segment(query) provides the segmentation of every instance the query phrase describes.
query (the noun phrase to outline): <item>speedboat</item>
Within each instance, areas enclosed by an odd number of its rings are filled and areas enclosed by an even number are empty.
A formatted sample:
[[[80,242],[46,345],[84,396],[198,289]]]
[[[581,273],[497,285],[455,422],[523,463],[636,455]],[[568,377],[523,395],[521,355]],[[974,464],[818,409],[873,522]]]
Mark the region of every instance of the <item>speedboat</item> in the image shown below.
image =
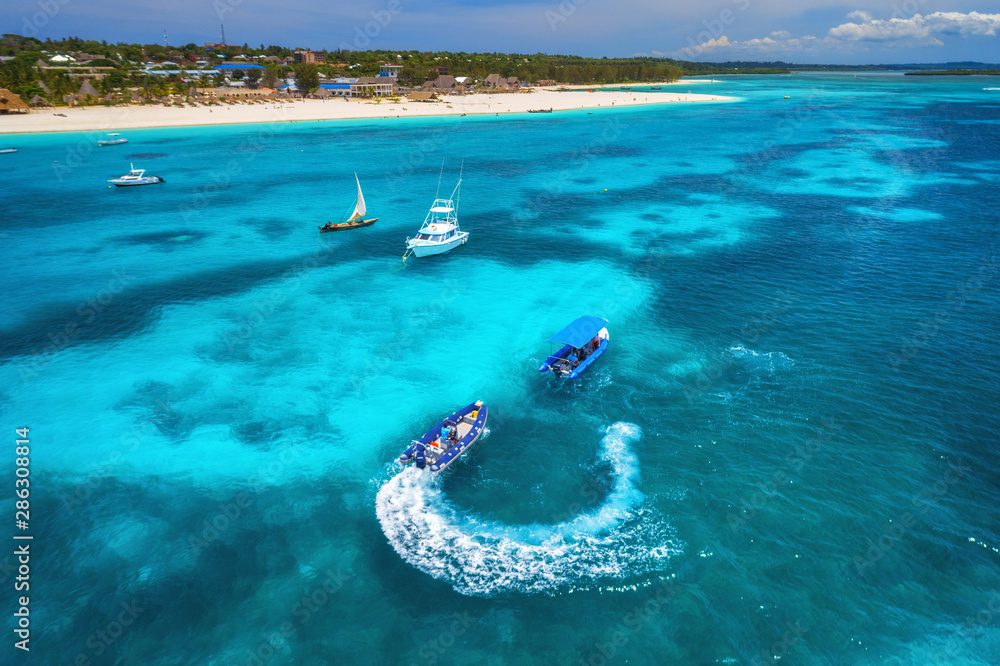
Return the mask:
[[[437,473],[443,470],[467,451],[476,441],[483,432],[489,411],[480,400],[454,412],[440,422],[433,428],[417,440],[413,440],[398,460],[405,465],[412,462],[420,469],[428,468],[430,472]]]
[[[18,149],[14,148],[6,148],[4,149],[0,149],[0,154],[12,153],[16,153]]]
[[[407,249],[404,258],[411,253],[417,257],[421,257],[445,253],[467,242],[469,234],[460,230],[457,215],[457,209],[462,178],[460,173],[460,177],[449,199],[436,198],[433,203],[420,229],[414,238],[407,238],[406,245]]]
[[[118,187],[144,185],[162,183],[166,181],[158,176],[144,176],[145,169],[136,169],[130,163],[130,169],[129,173],[116,179],[107,181]]]
[[[551,372],[558,376],[567,376],[571,379],[578,377],[604,353],[609,343],[609,335],[606,325],[608,320],[595,316],[581,316],[550,338],[549,342],[563,345],[560,349],[549,357],[538,369],[541,373]]]
[[[98,140],[98,146],[106,146],[124,144],[128,143],[128,140],[117,133],[111,133],[106,136],[113,138],[104,139]]]

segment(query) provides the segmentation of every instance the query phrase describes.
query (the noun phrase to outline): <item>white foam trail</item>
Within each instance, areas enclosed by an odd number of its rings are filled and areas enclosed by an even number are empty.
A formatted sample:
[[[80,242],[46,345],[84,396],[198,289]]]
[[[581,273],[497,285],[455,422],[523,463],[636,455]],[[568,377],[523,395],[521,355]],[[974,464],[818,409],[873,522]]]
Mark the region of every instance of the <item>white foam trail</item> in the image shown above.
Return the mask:
[[[442,493],[440,480],[418,469],[408,468],[385,483],[376,496],[376,514],[391,545],[404,560],[425,573],[450,583],[458,592],[469,595],[486,596],[508,591],[553,593],[561,589],[606,578],[619,579],[661,569],[669,558],[681,550],[670,526],[656,519],[654,512],[642,509],[643,495],[637,488],[639,463],[628,444],[642,435],[640,429],[630,423],[617,423],[608,428],[599,456],[610,465],[615,483],[601,506],[556,525],[509,525],[458,512]]]
[[[771,374],[780,369],[785,369],[794,365],[794,361],[782,352],[759,352],[746,348],[740,345],[729,348],[729,352],[736,358],[744,362],[749,370],[754,371],[766,371]]]

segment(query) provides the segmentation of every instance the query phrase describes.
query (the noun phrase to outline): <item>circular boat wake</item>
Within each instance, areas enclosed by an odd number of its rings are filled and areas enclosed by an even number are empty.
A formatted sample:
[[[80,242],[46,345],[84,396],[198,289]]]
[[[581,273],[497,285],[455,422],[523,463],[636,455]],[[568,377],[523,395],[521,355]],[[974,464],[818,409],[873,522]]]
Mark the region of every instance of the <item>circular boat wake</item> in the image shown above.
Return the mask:
[[[642,435],[638,426],[619,422],[609,427],[598,456],[612,467],[613,487],[601,505],[558,524],[509,525],[483,519],[457,510],[442,493],[439,479],[410,467],[383,484],[376,497],[376,514],[391,545],[405,561],[432,577],[447,581],[461,594],[485,596],[503,592],[554,593],[572,586],[639,575],[662,569],[671,556],[681,550],[670,526],[642,507],[643,495],[637,488],[638,460],[628,445]]]

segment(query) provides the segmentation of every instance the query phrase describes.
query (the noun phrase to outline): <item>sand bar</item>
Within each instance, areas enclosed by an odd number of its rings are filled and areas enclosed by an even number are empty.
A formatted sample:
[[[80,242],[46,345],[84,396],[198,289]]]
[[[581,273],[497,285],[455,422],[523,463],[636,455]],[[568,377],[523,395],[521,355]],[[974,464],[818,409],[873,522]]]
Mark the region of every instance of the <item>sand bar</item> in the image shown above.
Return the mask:
[[[391,102],[384,99],[377,103],[370,100],[348,99],[273,101],[216,106],[180,107],[153,105],[110,107],[63,107],[35,110],[28,114],[0,115],[0,134],[66,131],[112,131],[141,128],[230,124],[432,116],[524,113],[532,109],[551,109],[559,111],[654,104],[669,104],[691,102],[731,101],[735,98],[718,95],[681,93],[672,90],[631,92],[604,90],[589,92],[584,90],[560,91],[552,89],[537,89],[531,93],[483,94],[444,96],[440,102]],[[552,118],[547,113],[539,117]]]

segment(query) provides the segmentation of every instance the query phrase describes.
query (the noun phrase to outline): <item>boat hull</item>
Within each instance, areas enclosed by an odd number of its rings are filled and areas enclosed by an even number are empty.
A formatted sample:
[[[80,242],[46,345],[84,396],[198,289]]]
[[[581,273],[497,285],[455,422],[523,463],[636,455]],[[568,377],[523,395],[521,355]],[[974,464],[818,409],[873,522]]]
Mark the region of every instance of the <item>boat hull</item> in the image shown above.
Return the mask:
[[[379,218],[372,218],[374,219],[362,220],[357,222],[347,223],[343,223],[336,225],[327,225],[319,227],[320,233],[326,233],[336,231],[341,231],[364,227],[373,225]]]
[[[141,181],[121,182],[112,180],[111,183],[117,187],[129,187],[164,183],[166,181],[159,177],[152,177],[150,178],[146,178]]]
[[[431,452],[432,459],[428,459],[424,468],[435,474],[444,470],[469,450],[484,432],[489,410],[479,401],[460,409],[441,421],[437,425],[411,444],[398,459],[403,464],[416,462],[419,468],[418,447]],[[437,453],[441,439],[442,429],[446,426],[459,427],[464,423],[470,427],[461,437],[442,453]]]
[[[460,236],[450,241],[444,243],[424,244],[413,244],[410,247],[414,256],[419,257],[430,256],[445,253],[461,245],[466,243],[468,236],[464,231]]]
[[[108,146],[125,144],[129,143],[127,139],[122,139],[120,140],[98,141],[98,146]]]
[[[557,363],[565,360],[573,348],[569,345],[565,345],[554,354],[548,357],[544,363],[539,366],[539,372],[544,373],[551,372],[558,376],[565,376],[570,379],[574,379],[578,377],[598,359],[606,350],[609,344],[609,334],[606,328],[601,330],[598,334],[601,338],[601,342],[597,349],[590,353],[587,358],[580,362],[567,373],[555,367]]]

